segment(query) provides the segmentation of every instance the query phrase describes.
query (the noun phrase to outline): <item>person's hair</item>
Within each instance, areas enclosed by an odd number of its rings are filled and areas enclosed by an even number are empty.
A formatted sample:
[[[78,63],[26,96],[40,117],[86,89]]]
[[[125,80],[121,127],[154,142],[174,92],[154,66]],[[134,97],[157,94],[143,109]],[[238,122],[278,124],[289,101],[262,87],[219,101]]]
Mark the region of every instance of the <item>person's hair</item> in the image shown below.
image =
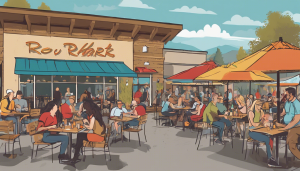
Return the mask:
[[[286,88],[285,91],[286,91],[290,94],[293,94],[291,95],[295,97],[296,93],[295,88],[289,87],[290,88]]]
[[[94,115],[96,122],[97,120],[99,124],[104,128],[102,132],[102,134],[105,134],[106,130],[106,126],[103,120],[101,112],[101,108],[90,99],[84,99],[83,102],[83,108],[86,109],[86,112],[88,116]]]
[[[214,98],[218,98],[218,95],[217,94],[213,94],[212,96],[212,100]]]
[[[58,124],[62,123],[62,115],[60,111],[59,112],[59,107],[58,103],[59,101],[57,100],[52,101],[48,102],[46,106],[40,110],[40,114],[42,114],[46,112],[50,112],[56,104],[57,107],[57,111],[56,114],[57,122]]]
[[[194,97],[197,98],[198,98],[201,103],[201,99],[199,95],[198,95]]]
[[[245,106],[245,101],[243,96],[241,94],[239,97],[238,95],[238,101],[242,104],[240,105]]]
[[[79,102],[81,102],[85,99],[89,97],[88,96],[86,93],[83,93],[80,97]]]
[[[258,100],[255,100],[252,104],[251,108],[250,106],[250,111],[253,111],[255,109],[255,105],[260,106],[262,106],[262,101]]]
[[[124,103],[120,100],[117,100],[116,102],[118,105],[119,102]]]
[[[12,92],[8,93],[5,97],[4,95],[4,98],[9,98],[9,97]]]

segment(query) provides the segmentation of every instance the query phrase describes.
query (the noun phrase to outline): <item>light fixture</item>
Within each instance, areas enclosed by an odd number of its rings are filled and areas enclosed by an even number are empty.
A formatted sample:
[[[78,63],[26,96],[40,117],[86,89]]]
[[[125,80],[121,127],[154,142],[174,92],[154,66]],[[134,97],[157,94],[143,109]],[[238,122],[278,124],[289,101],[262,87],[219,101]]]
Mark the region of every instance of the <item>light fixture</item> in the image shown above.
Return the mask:
[[[147,53],[148,52],[148,48],[145,44],[145,46],[143,46],[143,50],[142,51],[143,53]]]
[[[159,81],[161,80],[157,79],[157,83],[159,83]]]
[[[150,63],[148,62],[144,62],[144,65],[150,65]]]
[[[128,86],[128,80],[126,80],[126,86]]]

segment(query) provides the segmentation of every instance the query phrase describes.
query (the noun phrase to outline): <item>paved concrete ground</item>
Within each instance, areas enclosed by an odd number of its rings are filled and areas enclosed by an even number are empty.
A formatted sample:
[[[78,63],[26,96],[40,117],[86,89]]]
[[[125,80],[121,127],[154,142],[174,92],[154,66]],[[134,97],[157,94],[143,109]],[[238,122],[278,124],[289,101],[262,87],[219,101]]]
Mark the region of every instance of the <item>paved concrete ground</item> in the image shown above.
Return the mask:
[[[86,162],[82,162],[78,163],[74,166],[59,164],[57,159],[58,153],[58,148],[54,152],[54,163],[51,162],[51,151],[46,150],[38,152],[38,157],[31,160],[31,149],[30,136],[26,135],[21,135],[21,142],[23,155],[19,155],[14,159],[8,159],[3,157],[4,149],[3,145],[0,150],[0,170],[11,171],[25,170],[36,171],[56,171],[65,170],[69,171],[82,170],[114,170],[135,171],[139,170],[146,171],[171,171],[194,170],[218,170],[229,171],[238,170],[236,171],[251,170],[267,171],[276,170],[300,170],[300,161],[296,160],[286,169],[273,169],[267,167],[266,158],[265,147],[261,148],[259,155],[254,152],[253,156],[250,152],[246,161],[244,161],[244,154],[241,153],[242,141],[237,138],[234,139],[234,147],[232,150],[230,141],[225,146],[219,145],[209,146],[209,137],[206,139],[204,135],[201,141],[200,150],[196,150],[195,140],[197,133],[186,130],[184,133],[181,128],[156,127],[155,122],[152,118],[154,114],[150,114],[146,128],[146,133],[148,142],[145,141],[143,132],[140,134],[141,140],[141,148],[137,140],[137,134],[131,134],[132,142],[119,142],[111,145],[111,153],[112,161],[105,163],[103,152],[96,152],[93,159],[91,152],[88,152]],[[284,160],[283,158],[284,150],[283,145],[280,152],[281,164],[284,165]],[[73,141],[77,141],[75,135]],[[14,151],[18,153],[19,148]],[[293,155],[289,153],[289,158]],[[252,148],[249,144],[250,150]]]

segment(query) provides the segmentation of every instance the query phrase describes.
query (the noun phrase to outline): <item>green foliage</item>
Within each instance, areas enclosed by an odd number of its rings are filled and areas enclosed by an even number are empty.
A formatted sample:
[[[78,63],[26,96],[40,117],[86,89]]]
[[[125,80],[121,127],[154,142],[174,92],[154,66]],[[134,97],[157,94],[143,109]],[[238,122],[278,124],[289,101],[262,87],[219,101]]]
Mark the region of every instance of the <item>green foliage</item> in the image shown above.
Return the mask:
[[[282,13],[278,12],[269,12],[267,15],[267,19],[264,21],[265,25],[256,29],[256,35],[258,38],[258,40],[254,40],[249,42],[250,50],[251,54],[257,51],[274,42],[279,40],[279,36],[283,38],[283,40],[296,46],[299,47],[300,39],[300,25],[296,24],[290,15],[283,15]]]
[[[156,83],[156,89],[160,91],[161,90],[163,90],[163,83]]]
[[[222,54],[219,48],[217,48],[216,54],[214,58],[214,62],[220,65],[224,65],[224,63],[223,59]]]
[[[247,54],[245,50],[244,50],[242,46],[241,46],[238,51],[238,52],[236,56],[238,61],[242,59],[247,56]]]
[[[128,86],[126,86],[126,79],[127,79],[129,78],[120,78],[119,87],[119,99],[123,101],[122,102],[128,105],[131,104],[132,98],[132,80],[130,81],[129,79],[128,83]]]
[[[47,6],[43,1],[41,5],[41,6],[38,7],[38,9],[43,10],[51,10],[49,6]]]
[[[30,4],[26,1],[28,0],[7,0],[7,2],[5,2],[3,6],[9,7],[24,8],[30,8]]]

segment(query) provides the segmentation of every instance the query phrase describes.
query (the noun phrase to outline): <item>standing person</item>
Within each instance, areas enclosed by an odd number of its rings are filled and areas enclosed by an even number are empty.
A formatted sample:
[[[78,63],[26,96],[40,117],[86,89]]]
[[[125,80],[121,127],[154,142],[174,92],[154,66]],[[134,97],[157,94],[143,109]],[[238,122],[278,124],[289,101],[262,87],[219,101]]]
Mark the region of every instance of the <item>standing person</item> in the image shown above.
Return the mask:
[[[67,155],[65,155],[65,152],[67,148],[69,139],[68,140],[68,136],[56,134],[47,130],[52,129],[53,129],[57,127],[57,123],[58,124],[62,123],[61,114],[58,109],[57,102],[51,101],[47,103],[47,105],[42,109],[41,110],[41,115],[38,122],[37,131],[43,133],[43,137],[42,141],[46,143],[54,143],[61,142],[60,152],[58,157],[60,162],[63,161],[68,161],[69,159]]]
[[[230,129],[231,129],[232,123],[228,120],[222,117],[221,119],[218,115],[222,115],[222,114],[218,109],[216,105],[218,100],[218,95],[215,94],[212,98],[212,100],[205,109],[203,115],[203,122],[209,123],[210,124],[218,128],[218,139],[214,140],[217,143],[224,145],[224,142],[222,141],[222,137],[225,125],[226,123],[227,128]],[[228,115],[228,112],[225,112],[225,115]]]
[[[268,160],[268,166],[271,167],[277,167],[279,166],[275,160],[272,156],[273,141],[267,136],[261,133],[255,132],[250,131],[261,124],[259,123],[263,123],[265,127],[267,124],[264,120],[264,114],[261,107],[262,107],[263,102],[259,100],[255,100],[257,101],[254,101],[252,106],[249,112],[249,137],[250,137],[255,140],[262,142],[263,142],[266,144],[266,148]]]
[[[14,91],[10,89],[6,90],[7,95],[1,100],[1,116],[2,120],[11,121],[13,121],[14,127],[14,133],[17,134],[17,127],[18,129],[17,120],[15,116],[14,118],[15,108],[15,102],[13,100],[14,95]]]
[[[257,93],[256,91],[255,96],[257,100],[261,99],[261,96],[259,92],[259,89],[257,89]]]
[[[69,96],[71,96],[70,88],[68,87],[66,90],[68,91],[65,93],[65,97],[64,97],[67,102],[69,98]]]
[[[28,105],[26,100],[24,99],[22,99],[22,91],[19,90],[18,92],[17,90],[16,99],[14,99],[14,101],[16,109],[17,112],[21,112],[28,111]]]
[[[88,119],[84,119],[83,121],[84,125],[88,130],[92,130],[94,132],[92,133],[78,133],[77,135],[77,139],[75,147],[75,151],[74,156],[72,160],[72,163],[76,163],[78,160],[80,150],[83,146],[83,141],[96,142],[100,142],[104,141],[106,131],[106,127],[104,122],[102,118],[101,109],[90,99],[85,99],[83,103],[83,106],[86,110],[87,116],[88,114]]]
[[[229,91],[228,96],[228,100],[230,104],[232,101],[232,96],[233,98],[232,92],[233,94],[232,89],[227,90]]]
[[[293,88],[289,87],[285,91],[287,102],[286,101],[282,114],[281,112],[281,116],[284,116],[283,123],[285,124],[283,124],[276,123],[277,126],[285,127],[280,129],[278,130],[289,130],[287,138],[287,143],[291,152],[292,152],[294,156],[300,159],[300,152],[297,146],[300,133],[300,103],[295,96],[297,91]]]
[[[141,101],[140,100],[141,96],[142,98],[141,88],[139,88],[134,95],[134,100],[137,101],[137,102],[139,105]]]
[[[203,103],[204,94],[202,90],[201,90],[199,94],[200,98],[200,99]]]
[[[53,99],[56,100],[60,105],[62,103],[62,99],[61,101],[62,95],[60,91],[58,86],[57,88],[56,86],[56,90],[53,95]]]

